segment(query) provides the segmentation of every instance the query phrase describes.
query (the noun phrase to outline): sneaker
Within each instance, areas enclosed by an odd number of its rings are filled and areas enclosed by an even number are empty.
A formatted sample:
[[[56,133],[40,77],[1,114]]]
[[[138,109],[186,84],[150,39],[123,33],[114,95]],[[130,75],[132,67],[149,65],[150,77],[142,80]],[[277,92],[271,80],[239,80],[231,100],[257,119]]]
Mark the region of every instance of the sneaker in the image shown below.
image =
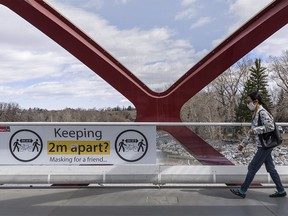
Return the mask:
[[[242,198],[245,198],[246,196],[247,195],[239,190],[241,189],[230,189],[231,192],[236,195]]]
[[[285,197],[287,195],[285,191],[283,192],[279,192],[277,191],[273,194],[269,195],[269,197]]]

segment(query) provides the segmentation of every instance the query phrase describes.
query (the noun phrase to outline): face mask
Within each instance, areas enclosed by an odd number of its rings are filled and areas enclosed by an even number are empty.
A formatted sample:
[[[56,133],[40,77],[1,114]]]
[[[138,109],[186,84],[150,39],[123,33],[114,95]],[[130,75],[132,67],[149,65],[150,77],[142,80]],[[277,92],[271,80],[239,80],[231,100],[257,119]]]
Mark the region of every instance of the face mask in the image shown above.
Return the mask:
[[[247,104],[247,107],[252,111],[254,111],[256,107],[256,106],[253,102],[249,102],[251,103]]]

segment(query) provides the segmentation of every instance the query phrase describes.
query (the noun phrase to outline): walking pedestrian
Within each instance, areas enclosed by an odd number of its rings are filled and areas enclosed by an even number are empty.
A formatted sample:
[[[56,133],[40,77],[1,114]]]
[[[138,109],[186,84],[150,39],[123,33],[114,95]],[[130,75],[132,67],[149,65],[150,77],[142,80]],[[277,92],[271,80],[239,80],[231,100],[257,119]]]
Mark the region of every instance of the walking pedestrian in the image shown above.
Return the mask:
[[[256,174],[263,164],[265,164],[266,169],[276,186],[277,191],[269,196],[272,197],[285,197],[286,193],[281,181],[280,177],[275,167],[272,157],[271,153],[273,150],[273,148],[266,148],[260,140],[258,135],[273,131],[275,129],[273,116],[272,116],[267,107],[263,101],[261,95],[257,92],[253,92],[246,97],[246,103],[248,108],[253,112],[252,117],[251,129],[249,130],[248,135],[238,146],[238,150],[241,151],[246,147],[248,143],[253,142],[257,145],[257,151],[254,156],[252,160],[248,166],[248,171],[245,180],[239,189],[229,189],[232,193],[243,198],[246,198],[246,193]],[[259,125],[259,119],[262,123],[262,125]]]

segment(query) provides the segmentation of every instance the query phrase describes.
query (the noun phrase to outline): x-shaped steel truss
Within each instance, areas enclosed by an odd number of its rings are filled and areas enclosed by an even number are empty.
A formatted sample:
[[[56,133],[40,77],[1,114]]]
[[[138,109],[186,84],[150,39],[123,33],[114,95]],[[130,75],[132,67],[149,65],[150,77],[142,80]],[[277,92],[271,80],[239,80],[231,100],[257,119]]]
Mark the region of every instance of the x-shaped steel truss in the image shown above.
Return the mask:
[[[181,122],[180,115],[181,106],[208,84],[246,54],[282,27],[286,25],[288,21],[288,0],[275,0],[269,5],[247,22],[220,44],[188,71],[175,83],[163,93],[156,93],[151,90],[131,72],[83,32],[54,9],[42,0],[0,0],[0,3],[6,6],[40,30],[68,51],[101,77],[134,104],[137,110],[137,116],[136,121],[141,122],[145,121],[154,122]],[[232,165],[232,163],[193,132],[185,126],[164,126],[160,127],[171,134],[198,160],[203,164],[210,165],[222,164],[223,165]]]

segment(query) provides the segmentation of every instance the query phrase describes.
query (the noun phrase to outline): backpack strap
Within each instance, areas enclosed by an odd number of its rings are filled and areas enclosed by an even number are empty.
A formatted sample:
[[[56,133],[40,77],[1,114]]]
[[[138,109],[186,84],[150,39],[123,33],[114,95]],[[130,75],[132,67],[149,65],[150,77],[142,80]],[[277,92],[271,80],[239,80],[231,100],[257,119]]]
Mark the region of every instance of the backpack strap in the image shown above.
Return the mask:
[[[262,134],[258,134],[259,139],[262,147],[265,148],[268,148],[266,147],[265,147],[264,143],[263,136]],[[261,109],[258,113],[258,126],[262,126],[263,124],[261,120],[260,112],[262,111]]]

